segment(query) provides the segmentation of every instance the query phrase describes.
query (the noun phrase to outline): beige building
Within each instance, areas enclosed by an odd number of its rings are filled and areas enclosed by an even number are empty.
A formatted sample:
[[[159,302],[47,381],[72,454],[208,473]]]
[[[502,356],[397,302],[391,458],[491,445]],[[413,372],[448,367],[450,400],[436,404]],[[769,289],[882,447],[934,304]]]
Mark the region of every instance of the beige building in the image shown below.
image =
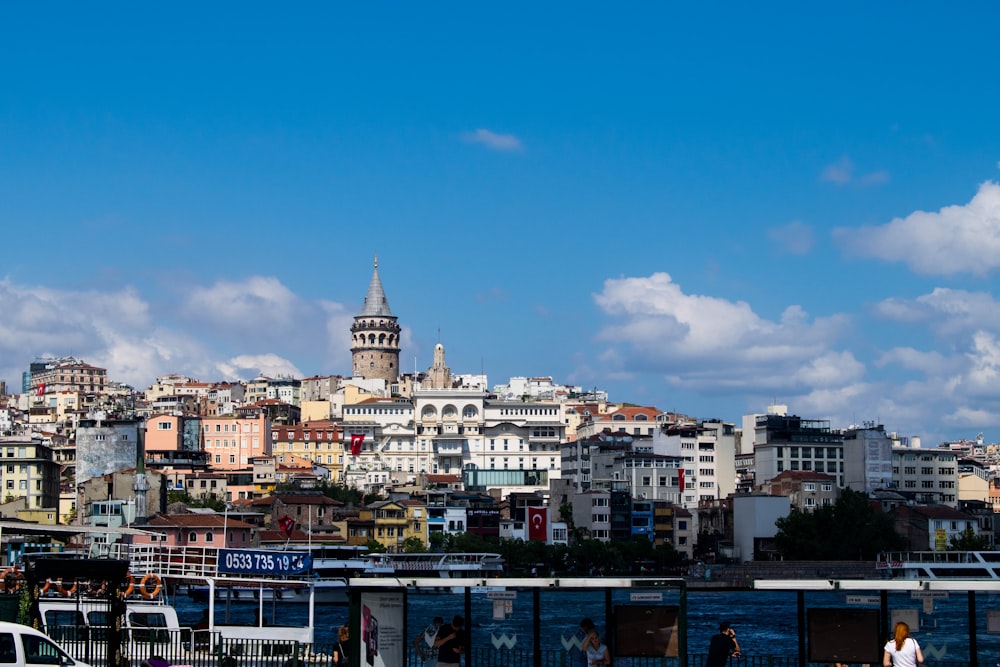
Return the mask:
[[[829,474],[812,471],[796,471],[786,470],[773,477],[767,485],[770,495],[788,497],[791,508],[806,512],[813,512],[819,507],[833,505],[839,496],[839,489],[836,484],[836,478]]]
[[[315,464],[327,467],[332,470],[343,469],[343,448],[337,423],[331,420],[317,420],[289,426],[273,426],[271,430],[272,452],[278,464],[290,464],[293,459],[309,461]]]

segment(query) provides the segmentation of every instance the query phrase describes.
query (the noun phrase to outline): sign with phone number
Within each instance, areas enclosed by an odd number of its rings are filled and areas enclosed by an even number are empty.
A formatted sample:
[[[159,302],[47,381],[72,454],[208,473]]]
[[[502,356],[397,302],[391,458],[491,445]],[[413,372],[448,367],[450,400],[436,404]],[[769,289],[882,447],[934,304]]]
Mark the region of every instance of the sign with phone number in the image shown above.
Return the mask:
[[[219,573],[236,574],[267,575],[295,575],[308,574],[311,569],[311,554],[306,552],[287,552],[251,550],[220,549],[218,568]]]

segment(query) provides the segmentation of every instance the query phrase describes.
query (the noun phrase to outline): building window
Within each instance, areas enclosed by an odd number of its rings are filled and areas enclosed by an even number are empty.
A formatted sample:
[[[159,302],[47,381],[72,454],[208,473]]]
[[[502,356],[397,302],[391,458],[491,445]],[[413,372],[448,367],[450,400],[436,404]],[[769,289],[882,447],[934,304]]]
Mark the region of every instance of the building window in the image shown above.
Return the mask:
[[[188,540],[189,542],[193,543],[197,542],[197,533],[193,531],[189,533]]]

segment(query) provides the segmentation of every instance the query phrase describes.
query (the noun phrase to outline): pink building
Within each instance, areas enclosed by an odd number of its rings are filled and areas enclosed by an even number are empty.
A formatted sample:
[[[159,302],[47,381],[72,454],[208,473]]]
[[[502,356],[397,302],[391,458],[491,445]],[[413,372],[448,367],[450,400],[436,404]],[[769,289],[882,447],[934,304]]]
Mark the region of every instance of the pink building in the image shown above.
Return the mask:
[[[204,451],[208,453],[208,463],[214,470],[231,470],[250,469],[252,457],[270,456],[272,452],[271,430],[266,414],[261,410],[241,410],[239,416],[219,416],[202,418],[202,441]]]
[[[160,535],[135,535],[132,542],[137,545],[232,548],[249,548],[255,546],[255,526],[220,514],[184,513],[180,514],[156,514],[144,525],[134,526]]]

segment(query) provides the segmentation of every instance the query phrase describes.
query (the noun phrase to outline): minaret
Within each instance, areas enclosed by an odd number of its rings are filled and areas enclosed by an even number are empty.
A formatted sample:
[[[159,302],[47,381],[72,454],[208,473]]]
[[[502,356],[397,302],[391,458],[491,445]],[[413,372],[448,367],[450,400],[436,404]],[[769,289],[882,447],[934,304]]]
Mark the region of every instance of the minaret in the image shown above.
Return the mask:
[[[396,317],[392,315],[383,288],[378,271],[377,255],[374,260],[374,272],[364,302],[362,312],[355,316],[351,329],[352,341],[352,373],[354,377],[361,377],[365,379],[382,379],[389,383],[395,382],[399,376],[400,330]]]

